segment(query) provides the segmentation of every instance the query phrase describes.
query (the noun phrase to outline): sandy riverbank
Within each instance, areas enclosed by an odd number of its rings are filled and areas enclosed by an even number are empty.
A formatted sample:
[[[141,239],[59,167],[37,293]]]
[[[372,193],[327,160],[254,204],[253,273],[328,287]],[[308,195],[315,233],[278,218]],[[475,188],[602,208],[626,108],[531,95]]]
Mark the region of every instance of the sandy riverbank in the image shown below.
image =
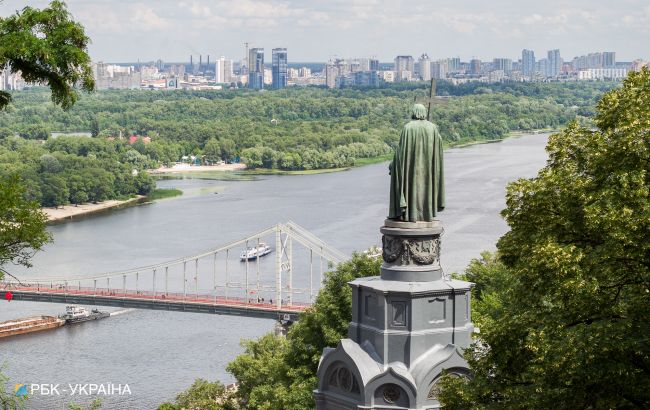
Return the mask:
[[[67,219],[71,219],[77,216],[85,215],[120,207],[126,205],[141,201],[147,197],[140,195],[127,200],[109,200],[97,203],[91,203],[81,204],[77,206],[71,205],[67,205],[56,209],[52,208],[42,208],[43,212],[47,215],[49,222],[59,221]]]
[[[168,174],[194,172],[222,171],[238,171],[246,169],[246,165],[242,163],[238,163],[234,164],[213,165],[207,166],[208,165],[197,166],[191,166],[186,164],[182,165],[178,165],[173,167],[162,167],[148,171],[152,174]]]

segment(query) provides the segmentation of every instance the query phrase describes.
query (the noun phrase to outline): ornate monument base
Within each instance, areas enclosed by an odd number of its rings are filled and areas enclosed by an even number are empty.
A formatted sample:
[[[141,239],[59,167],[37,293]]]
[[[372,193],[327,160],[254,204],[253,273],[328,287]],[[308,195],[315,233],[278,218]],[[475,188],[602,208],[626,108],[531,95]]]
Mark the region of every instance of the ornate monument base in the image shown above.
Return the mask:
[[[443,230],[440,221],[411,223],[387,220],[381,229],[384,261],[380,277],[361,278],[349,283],[353,293],[353,317],[349,329],[349,338],[341,340],[335,349],[325,349],[318,370],[318,387],[314,394],[317,409],[436,409],[440,407],[437,397],[437,383],[443,370],[458,376],[466,376],[469,372],[466,361],[462,358],[462,349],[470,346],[472,330],[470,302],[471,283],[445,278],[439,263],[440,240]]]

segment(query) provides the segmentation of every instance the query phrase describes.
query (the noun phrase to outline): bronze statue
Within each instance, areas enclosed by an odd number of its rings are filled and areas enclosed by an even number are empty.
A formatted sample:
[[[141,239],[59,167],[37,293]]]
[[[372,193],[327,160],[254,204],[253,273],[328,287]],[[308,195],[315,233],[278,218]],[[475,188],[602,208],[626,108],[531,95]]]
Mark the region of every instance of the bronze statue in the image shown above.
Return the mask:
[[[436,125],[427,120],[427,109],[421,104],[414,104],[412,108],[412,120],[405,125],[401,133],[399,144],[389,168],[391,178],[390,193],[389,219],[408,222],[433,221],[437,213],[444,210],[445,204],[443,154],[442,139]]]

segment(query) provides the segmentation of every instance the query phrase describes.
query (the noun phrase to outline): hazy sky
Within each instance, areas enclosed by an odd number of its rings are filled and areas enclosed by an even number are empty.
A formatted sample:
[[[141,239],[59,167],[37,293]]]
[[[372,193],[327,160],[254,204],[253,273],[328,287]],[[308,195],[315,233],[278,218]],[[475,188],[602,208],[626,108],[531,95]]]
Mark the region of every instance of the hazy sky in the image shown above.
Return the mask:
[[[416,57],[425,52],[434,59],[455,56],[467,61],[473,56],[487,61],[495,57],[520,58],[522,48],[533,48],[537,58],[545,57],[548,49],[559,48],[565,60],[594,51],[617,51],[617,61],[630,61],[637,58],[650,58],[650,0],[382,0],[128,0],[67,0],[69,9],[78,21],[84,25],[92,41],[90,51],[93,59],[115,62],[141,60],[188,61],[190,54],[214,57],[222,55],[235,59],[243,57],[243,42],[248,41],[252,46],[264,47],[269,61],[272,47],[287,47],[290,61],[325,61],[334,56],[345,57],[377,56],[381,61],[392,61],[396,54],[409,54]],[[5,16],[27,5],[42,7],[49,2],[40,0],[4,0],[0,5],[0,16]]]

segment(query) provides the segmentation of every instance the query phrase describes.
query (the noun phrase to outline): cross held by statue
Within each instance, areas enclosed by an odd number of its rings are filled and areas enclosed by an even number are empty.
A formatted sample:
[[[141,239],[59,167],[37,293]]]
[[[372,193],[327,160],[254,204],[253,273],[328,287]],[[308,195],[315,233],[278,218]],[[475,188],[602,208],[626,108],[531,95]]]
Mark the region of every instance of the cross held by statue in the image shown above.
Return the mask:
[[[427,120],[431,121],[432,108],[435,105],[445,104],[449,102],[449,97],[436,96],[436,80],[432,78],[428,97],[414,97],[414,103],[419,103],[425,105],[427,108]]]

